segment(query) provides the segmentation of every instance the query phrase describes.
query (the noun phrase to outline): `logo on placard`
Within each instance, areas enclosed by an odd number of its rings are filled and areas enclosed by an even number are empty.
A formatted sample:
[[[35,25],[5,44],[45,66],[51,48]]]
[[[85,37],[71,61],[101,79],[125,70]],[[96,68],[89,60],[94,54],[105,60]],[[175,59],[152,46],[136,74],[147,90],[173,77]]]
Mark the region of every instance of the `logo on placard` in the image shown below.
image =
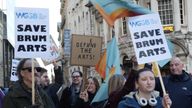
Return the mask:
[[[158,20],[154,19],[145,19],[143,20],[138,20],[131,22],[129,22],[130,26],[133,27],[143,26],[154,25],[158,23]]]
[[[16,17],[19,19],[45,19],[46,17],[47,16],[41,13],[37,13],[25,12],[16,12]]]

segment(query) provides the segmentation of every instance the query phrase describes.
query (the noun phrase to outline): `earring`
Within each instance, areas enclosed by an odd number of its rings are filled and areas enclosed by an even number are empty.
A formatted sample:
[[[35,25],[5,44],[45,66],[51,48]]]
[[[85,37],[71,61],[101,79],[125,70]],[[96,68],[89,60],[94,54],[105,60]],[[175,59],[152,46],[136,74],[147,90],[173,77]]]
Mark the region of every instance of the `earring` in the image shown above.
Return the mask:
[[[148,100],[149,101],[149,105],[152,106],[156,106],[157,102],[157,100],[153,97]]]

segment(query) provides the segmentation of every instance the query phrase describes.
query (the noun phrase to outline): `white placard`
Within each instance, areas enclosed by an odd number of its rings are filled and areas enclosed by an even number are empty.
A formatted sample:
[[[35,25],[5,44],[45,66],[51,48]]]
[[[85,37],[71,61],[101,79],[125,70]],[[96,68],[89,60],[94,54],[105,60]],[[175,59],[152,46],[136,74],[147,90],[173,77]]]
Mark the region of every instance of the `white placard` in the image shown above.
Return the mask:
[[[160,19],[158,14],[146,14],[148,15],[143,15],[134,17],[130,17],[128,20],[128,24],[132,39],[138,63],[141,64],[167,59],[172,57],[168,48],[167,42],[163,31]]]
[[[13,81],[17,81],[18,79],[17,71],[17,67],[20,61],[15,59],[12,59],[12,65],[11,72],[11,76],[10,80]]]
[[[38,8],[24,8],[16,7],[15,10],[15,36],[16,34],[15,43],[15,57],[18,58],[34,58],[39,57],[46,58],[47,54],[50,53],[50,45],[49,26],[49,11],[48,9]]]

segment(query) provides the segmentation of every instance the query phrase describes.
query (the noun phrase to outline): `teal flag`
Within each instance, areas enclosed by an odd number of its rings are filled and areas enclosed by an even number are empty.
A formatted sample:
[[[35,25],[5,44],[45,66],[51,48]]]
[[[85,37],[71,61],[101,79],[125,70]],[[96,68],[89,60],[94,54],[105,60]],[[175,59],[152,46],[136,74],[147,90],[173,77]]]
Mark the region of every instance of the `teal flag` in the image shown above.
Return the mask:
[[[107,44],[107,61],[106,74],[107,72],[106,76],[107,76],[104,82],[105,83],[102,83],[98,91],[97,92],[97,93],[92,101],[92,103],[97,102],[98,102],[108,99],[108,81],[111,75],[112,76],[114,74],[121,74],[120,60],[119,51],[118,45],[115,37],[113,37],[111,41]],[[112,69],[113,67],[114,69],[114,70]]]
[[[167,38],[167,42],[169,50],[171,54],[172,55],[173,55],[174,47],[173,43],[168,39]],[[158,61],[158,65],[161,67],[162,67],[170,61],[170,59],[164,59],[166,60],[162,60]]]
[[[123,17],[134,16],[139,15],[153,13],[148,9],[146,8],[136,4],[130,0],[90,0],[91,2],[94,6],[100,13],[108,24],[111,26],[113,26],[116,19]]]

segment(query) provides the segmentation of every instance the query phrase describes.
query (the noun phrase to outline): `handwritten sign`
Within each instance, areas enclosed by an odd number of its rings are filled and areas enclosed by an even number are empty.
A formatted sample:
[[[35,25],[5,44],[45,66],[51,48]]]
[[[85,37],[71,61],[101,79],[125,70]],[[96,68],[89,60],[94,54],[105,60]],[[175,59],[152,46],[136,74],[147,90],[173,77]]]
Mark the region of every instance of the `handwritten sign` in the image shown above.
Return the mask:
[[[71,65],[77,65],[88,66],[92,66],[96,65],[96,64],[98,61],[100,57],[101,47],[102,38],[101,37],[91,36],[76,35],[72,35],[72,45],[71,49],[72,47],[71,56]]]

